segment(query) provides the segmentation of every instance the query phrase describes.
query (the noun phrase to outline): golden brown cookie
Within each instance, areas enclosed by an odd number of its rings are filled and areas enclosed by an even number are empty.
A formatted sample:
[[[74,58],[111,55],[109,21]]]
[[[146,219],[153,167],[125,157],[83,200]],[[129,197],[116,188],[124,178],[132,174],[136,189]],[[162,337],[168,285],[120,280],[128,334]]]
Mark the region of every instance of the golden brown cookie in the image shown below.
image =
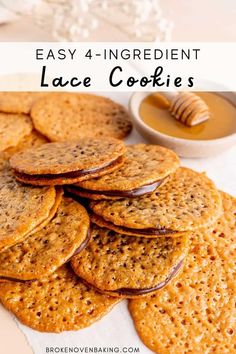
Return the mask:
[[[52,209],[56,201],[56,192],[54,187],[45,187],[41,188],[37,187],[27,187],[21,184],[16,181],[8,162],[2,158],[0,158],[0,251],[19,242],[43,222],[48,219]]]
[[[43,332],[58,332],[81,329],[89,326],[101,318],[113,308],[120,300],[116,298],[108,297],[99,293],[82,283],[78,277],[67,266],[63,266],[50,275],[40,280],[23,282],[0,282],[0,300],[5,307],[9,310],[24,324],[36,330]]]
[[[24,239],[33,234],[34,233],[38,232],[46,226],[52,219],[56,213],[58,208],[60,204],[64,193],[63,189],[59,186],[55,187],[56,191],[55,201],[52,207],[49,212],[48,217],[45,219],[40,223],[32,230],[26,234],[25,233]],[[4,247],[1,251],[2,252],[4,251]],[[5,248],[8,249],[8,248],[9,247]]]
[[[65,187],[67,192],[72,196],[76,198],[76,197],[91,200],[114,200],[121,199],[120,197],[114,196],[110,196],[103,194],[98,194],[90,191],[86,191],[83,189],[78,187],[76,183],[75,185],[69,185]]]
[[[61,142],[45,144],[39,147],[20,152],[14,155],[10,160],[11,167],[14,169],[15,175],[18,180],[25,183],[35,185],[56,185],[73,183],[108,173],[120,167],[123,163],[122,157],[126,150],[124,143],[120,140],[112,138],[100,139],[95,139],[85,138],[75,142]]]
[[[93,213],[90,213],[90,218],[91,222],[103,228],[105,228],[114,231],[123,235],[140,237],[147,238],[151,239],[157,237],[165,237],[165,233],[167,234],[167,231],[164,229],[160,230],[157,234],[158,235],[153,235],[154,231],[153,229],[151,233],[146,233],[145,229],[143,232],[141,229],[127,229],[123,227],[118,226],[112,223],[107,221],[103,218]],[[186,234],[186,230],[181,232],[179,231],[173,232],[169,230],[167,235],[166,237],[171,237],[173,238],[180,237]]]
[[[29,114],[32,106],[35,101],[40,98],[44,96],[45,96],[45,92],[0,92],[0,111],[8,113],[19,113]]]
[[[177,155],[172,151],[164,147],[153,145],[138,144],[127,146],[127,151],[125,155],[125,160],[123,165],[120,169],[101,177],[92,179],[82,182],[70,187],[70,192],[74,193],[81,196],[96,200],[101,199],[118,199],[126,197],[130,198],[143,195],[154,191],[165,181],[167,176],[174,172],[179,166],[179,160]]]
[[[190,241],[190,251],[185,263],[184,269],[180,276],[156,294],[146,298],[131,300],[129,307],[132,316],[138,333],[143,342],[155,353],[170,354],[187,354],[191,353],[198,354],[207,353],[230,354],[236,352],[236,310],[235,306],[236,292],[236,217],[236,199],[222,192],[224,215],[214,225],[193,234]]]
[[[182,267],[188,250],[188,239],[187,235],[178,238],[162,237],[150,239],[126,236],[92,225],[91,230],[91,241],[81,253],[72,257],[71,262],[72,267],[76,274],[98,290],[116,297],[120,297],[133,298],[148,294],[159,290],[167,284],[179,271]]]
[[[171,174],[167,182],[151,194],[133,198],[125,198],[113,201],[108,200],[91,202],[90,207],[95,215],[110,225],[104,225],[112,229],[114,224],[115,231],[122,233],[133,235],[158,237],[159,236],[174,236],[179,232],[195,230],[200,227],[207,226],[215,222],[222,212],[221,197],[214,184],[205,174],[196,172],[187,168],[179,168],[175,173]],[[92,220],[96,223],[96,217]],[[100,226],[104,226],[101,220]]]
[[[20,140],[19,144],[13,147],[7,148],[9,149],[4,150],[4,153],[8,159],[16,153],[27,149],[37,147],[42,145],[48,142],[48,140],[43,136],[35,130],[34,130],[28,135],[27,135]]]
[[[28,116],[21,114],[12,114],[0,113],[0,151],[4,151],[4,150],[14,146],[18,145],[21,140],[26,136],[30,134],[33,127],[30,119]]]
[[[37,225],[37,226],[24,235],[24,238],[22,239],[26,239],[29,236],[40,231],[42,229],[51,221],[55,214],[60,204],[62,197],[63,193],[63,189],[60,187],[56,187],[56,192],[55,201],[53,205],[48,214],[47,218],[43,219],[43,221],[38,224]],[[9,246],[7,245],[0,249],[0,254],[8,250]],[[21,242],[19,241],[18,241],[16,242]],[[15,244],[16,243],[12,244],[15,245]]]
[[[48,137],[51,141],[77,140],[84,137],[112,137],[122,139],[129,134],[132,128],[130,117],[124,107],[107,98],[90,94],[60,93],[52,93],[37,101],[33,106],[31,113],[35,128],[44,135]]]
[[[52,273],[58,268],[65,263],[75,254],[81,252],[88,242],[90,237],[89,232],[89,217],[84,207],[75,201],[69,198],[63,198],[56,213],[51,222],[46,225],[43,229],[29,236],[23,241],[9,248],[4,252],[0,253],[0,276],[5,277],[23,280],[30,280],[45,277]]]

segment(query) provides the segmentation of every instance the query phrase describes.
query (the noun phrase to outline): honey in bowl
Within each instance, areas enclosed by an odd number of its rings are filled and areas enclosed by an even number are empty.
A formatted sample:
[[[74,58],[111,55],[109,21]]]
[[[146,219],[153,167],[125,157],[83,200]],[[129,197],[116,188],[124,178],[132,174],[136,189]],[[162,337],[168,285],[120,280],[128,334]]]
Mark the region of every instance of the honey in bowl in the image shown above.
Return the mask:
[[[210,119],[197,125],[190,127],[185,125],[177,120],[170,114],[169,109],[170,105],[168,100],[164,96],[159,93],[149,94],[141,103],[139,112],[142,119],[147,125],[159,132],[171,136],[185,139],[198,140],[212,140],[230,135],[236,132],[236,106],[220,94],[209,92],[197,92],[196,94],[205,101],[209,108],[210,114]]]

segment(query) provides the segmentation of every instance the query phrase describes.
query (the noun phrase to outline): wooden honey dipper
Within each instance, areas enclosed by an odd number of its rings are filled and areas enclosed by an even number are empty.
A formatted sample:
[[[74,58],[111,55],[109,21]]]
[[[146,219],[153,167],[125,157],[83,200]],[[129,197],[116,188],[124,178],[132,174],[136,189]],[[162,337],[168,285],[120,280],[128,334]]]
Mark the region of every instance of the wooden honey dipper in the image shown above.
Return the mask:
[[[203,99],[194,93],[190,92],[182,92],[178,93],[170,92],[162,92],[163,96],[169,100],[169,110],[172,115],[178,120],[184,124],[188,126],[193,126],[202,123],[210,118],[210,113],[209,108]]]

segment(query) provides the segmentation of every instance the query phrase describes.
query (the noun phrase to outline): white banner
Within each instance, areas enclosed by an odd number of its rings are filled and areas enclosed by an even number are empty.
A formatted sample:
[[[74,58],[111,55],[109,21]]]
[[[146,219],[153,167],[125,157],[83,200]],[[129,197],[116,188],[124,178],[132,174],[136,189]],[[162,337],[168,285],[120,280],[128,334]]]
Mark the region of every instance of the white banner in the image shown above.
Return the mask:
[[[16,42],[1,42],[0,47],[0,91],[24,90],[31,91],[53,91],[57,90],[70,91],[82,91],[86,92],[95,91],[163,91],[180,90],[203,91],[236,91],[236,72],[235,68],[236,58],[236,43],[134,43],[128,42],[120,43],[80,43]]]

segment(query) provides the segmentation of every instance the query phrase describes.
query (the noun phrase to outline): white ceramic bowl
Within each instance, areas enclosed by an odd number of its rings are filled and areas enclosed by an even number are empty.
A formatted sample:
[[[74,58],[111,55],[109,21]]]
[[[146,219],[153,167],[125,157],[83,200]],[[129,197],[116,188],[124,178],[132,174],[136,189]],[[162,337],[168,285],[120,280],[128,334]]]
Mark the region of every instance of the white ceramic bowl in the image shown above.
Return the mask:
[[[207,140],[192,140],[174,137],[167,135],[155,130],[147,125],[141,118],[139,112],[140,105],[143,99],[151,93],[149,92],[135,92],[131,97],[129,103],[129,108],[132,118],[133,124],[139,133],[145,138],[153,144],[158,144],[169,148],[175,151],[178,155],[182,157],[193,158],[199,158],[213,156],[223,152],[224,151],[233,146],[236,145],[236,132],[230,135],[223,137],[215,139]],[[236,105],[236,93],[230,92],[219,93],[228,99]],[[236,113],[235,118],[236,120]]]

